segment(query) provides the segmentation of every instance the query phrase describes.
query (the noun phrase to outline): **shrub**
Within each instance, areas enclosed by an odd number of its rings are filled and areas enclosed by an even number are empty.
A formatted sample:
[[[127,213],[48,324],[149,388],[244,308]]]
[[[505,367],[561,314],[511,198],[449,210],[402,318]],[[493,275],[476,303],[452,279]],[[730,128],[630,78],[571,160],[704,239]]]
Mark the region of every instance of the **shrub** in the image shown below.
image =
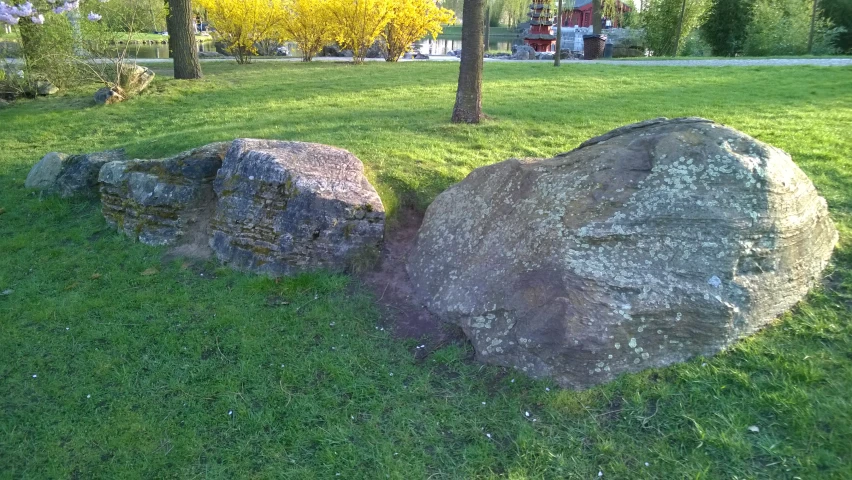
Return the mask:
[[[813,4],[811,0],[756,0],[752,18],[747,28],[747,38],[744,45],[744,54],[751,56],[782,55],[799,55],[807,53]],[[830,23],[819,15],[816,21],[813,50],[813,54],[828,54],[836,52],[835,42],[840,31],[832,27]]]

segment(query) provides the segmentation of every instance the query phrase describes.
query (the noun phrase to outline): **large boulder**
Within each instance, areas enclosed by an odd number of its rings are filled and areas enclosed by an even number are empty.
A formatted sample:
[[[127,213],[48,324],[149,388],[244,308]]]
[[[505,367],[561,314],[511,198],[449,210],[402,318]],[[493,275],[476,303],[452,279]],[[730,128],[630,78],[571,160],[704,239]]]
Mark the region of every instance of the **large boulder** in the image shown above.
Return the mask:
[[[58,194],[62,197],[93,194],[97,192],[97,186],[98,174],[102,166],[111,161],[124,160],[126,155],[122,149],[85,154],[71,155],[55,152],[48,153],[31,169],[25,181],[25,187]]]
[[[267,140],[237,139],[229,150],[214,184],[218,200],[216,212],[210,226],[211,236],[210,245],[220,260],[234,268],[274,275],[288,274],[308,269],[344,270],[361,255],[366,255],[378,248],[383,238],[385,213],[380,198],[365,176],[362,162],[345,150],[318,144]]]
[[[416,292],[431,312],[462,327],[483,362],[515,367],[535,377],[552,377],[563,386],[581,388],[607,381],[621,373],[678,363],[696,355],[712,355],[766,325],[803,298],[827,263],[838,238],[825,203],[809,180],[786,153],[730,128],[700,118],[652,120],[624,127],[588,141],[575,150],[550,159],[510,160],[474,170],[466,179],[439,195],[429,208],[406,267]]]
[[[230,144],[222,142],[204,146],[162,160],[134,160],[110,162],[100,170],[99,178],[104,217],[108,223],[127,235],[149,245],[173,245],[185,241],[207,243],[207,225],[216,203],[213,187],[213,182],[220,167]]]

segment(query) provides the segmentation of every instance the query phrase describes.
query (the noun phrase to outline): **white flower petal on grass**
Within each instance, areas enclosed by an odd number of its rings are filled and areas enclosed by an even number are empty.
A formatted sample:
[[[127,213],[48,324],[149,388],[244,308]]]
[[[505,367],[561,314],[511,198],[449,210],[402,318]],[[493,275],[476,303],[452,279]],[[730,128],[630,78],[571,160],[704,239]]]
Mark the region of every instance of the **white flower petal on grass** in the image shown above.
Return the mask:
[[[91,394],[87,394],[86,398],[89,399],[91,398]]]
[[[492,438],[491,434],[490,433],[486,433],[486,437],[490,439]]]
[[[527,411],[525,411],[525,416],[528,417],[530,416],[530,413]]]
[[[231,416],[233,415],[233,411],[231,410],[229,410],[228,415]]]
[[[752,433],[759,433],[759,427],[753,425],[748,427],[748,431]]]
[[[32,378],[37,378],[37,376],[38,375],[34,374],[33,373]]]

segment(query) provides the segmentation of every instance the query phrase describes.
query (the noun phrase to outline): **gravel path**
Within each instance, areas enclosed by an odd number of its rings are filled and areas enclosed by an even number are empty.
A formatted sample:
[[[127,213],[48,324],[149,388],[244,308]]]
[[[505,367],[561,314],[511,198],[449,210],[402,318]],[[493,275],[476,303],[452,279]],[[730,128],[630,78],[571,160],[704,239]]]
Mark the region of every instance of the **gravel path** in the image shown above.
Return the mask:
[[[678,66],[701,67],[712,67],[735,66],[739,67],[752,66],[795,66],[802,65],[825,66],[852,66],[852,58],[790,58],[788,59],[718,59],[668,60],[596,60],[583,63],[591,63],[617,65],[650,66]]]
[[[705,59],[673,60],[600,60],[589,61],[575,60],[563,60],[562,65],[583,64],[594,64],[638,66],[695,67],[723,67],[730,66],[737,67],[760,66],[797,66],[804,65],[837,67],[852,66],[852,57],[848,58],[797,58],[775,59]],[[436,55],[427,60],[400,60],[401,62],[450,61],[459,61],[458,57],[443,55]],[[552,60],[545,61],[537,60],[513,60],[494,58],[486,58],[485,62],[538,63],[552,63]],[[254,62],[299,62],[301,58],[289,57],[283,58],[271,58],[255,59]],[[326,62],[350,62],[352,59],[341,57],[315,57],[313,61]],[[148,64],[171,63],[171,59],[144,59],[137,59],[140,64]],[[201,58],[202,63],[209,62],[234,61],[233,57],[219,57],[215,58]],[[10,63],[18,63],[19,59],[5,59]],[[385,61],[379,57],[375,59],[366,59],[366,61]]]

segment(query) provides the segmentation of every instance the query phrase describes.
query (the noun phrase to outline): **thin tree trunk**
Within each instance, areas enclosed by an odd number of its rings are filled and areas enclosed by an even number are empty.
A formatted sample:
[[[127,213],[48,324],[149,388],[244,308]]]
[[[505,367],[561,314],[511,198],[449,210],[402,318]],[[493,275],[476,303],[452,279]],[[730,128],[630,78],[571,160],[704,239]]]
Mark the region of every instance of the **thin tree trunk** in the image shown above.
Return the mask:
[[[194,34],[195,30],[190,0],[168,0],[169,10],[167,18],[167,26],[169,34],[169,45],[174,61],[174,78],[179,79],[196,79],[201,78],[202,74],[198,58],[198,53]]]
[[[489,4],[486,9],[485,19],[484,42],[484,47],[485,51],[489,51],[490,35],[490,28],[491,12],[491,8]]]
[[[554,61],[554,66],[559,67],[561,62],[561,56],[562,48],[561,50],[562,36],[562,16],[563,0],[558,0],[556,20],[557,27],[556,40],[556,45]]]
[[[485,0],[465,0],[463,7],[462,46],[459,77],[456,100],[452,116],[452,123],[479,123],[482,117],[481,103],[482,83],[483,57],[484,52],[483,39],[485,4]]]
[[[809,37],[808,41],[807,52],[809,55],[812,54],[813,48],[813,44],[815,29],[815,20],[817,13],[817,6],[818,0],[813,0],[812,16],[810,26]]]
[[[680,14],[676,37],[675,40],[675,44],[673,56],[677,57],[680,43],[680,38],[682,33],[682,29],[685,12],[686,0],[683,0],[682,5],[681,13]]]

